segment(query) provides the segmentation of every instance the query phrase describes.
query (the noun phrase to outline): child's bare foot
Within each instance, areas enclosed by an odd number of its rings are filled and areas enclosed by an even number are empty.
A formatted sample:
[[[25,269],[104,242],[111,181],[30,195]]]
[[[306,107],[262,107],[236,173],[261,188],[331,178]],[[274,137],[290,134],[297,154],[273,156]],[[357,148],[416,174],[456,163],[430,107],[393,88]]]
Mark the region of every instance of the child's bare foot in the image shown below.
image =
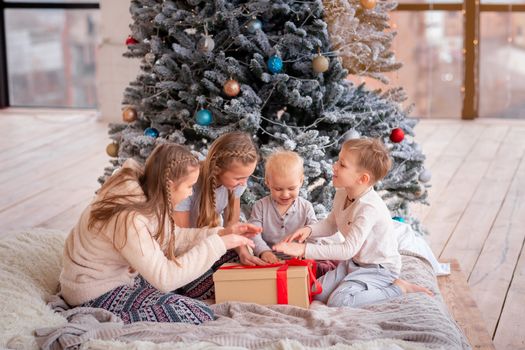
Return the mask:
[[[422,292],[430,296],[434,295],[429,289],[409,282],[402,279],[397,279],[392,283],[396,285],[401,289],[404,294],[411,293]]]

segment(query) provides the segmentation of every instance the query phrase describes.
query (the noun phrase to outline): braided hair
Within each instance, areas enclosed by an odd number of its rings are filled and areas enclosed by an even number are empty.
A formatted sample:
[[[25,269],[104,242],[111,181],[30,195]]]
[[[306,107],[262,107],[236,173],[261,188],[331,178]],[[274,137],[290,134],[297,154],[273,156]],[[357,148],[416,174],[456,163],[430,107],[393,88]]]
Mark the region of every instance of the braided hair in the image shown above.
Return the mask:
[[[135,225],[134,216],[138,214],[154,221],[155,232],[151,233],[153,239],[157,241],[169,259],[175,260],[175,248],[174,223],[172,215],[173,209],[173,204],[171,200],[170,181],[176,185],[182,181],[193,169],[197,169],[199,165],[197,158],[184,146],[170,143],[164,143],[157,146],[149,156],[144,166],[136,169],[128,168],[123,168],[109,179],[102,187],[99,192],[102,198],[93,203],[88,225],[90,229],[96,227],[99,231],[106,228],[111,220],[113,224],[113,233],[122,232],[127,233],[130,222]],[[144,194],[126,193],[120,188],[127,182],[134,184],[138,183]],[[113,234],[113,245],[118,251],[127,243],[127,235],[120,237]],[[168,219],[171,224],[171,229],[167,230],[166,226]],[[124,230],[116,229],[123,224]]]
[[[231,166],[233,162],[238,162],[244,166],[258,162],[258,152],[257,147],[249,134],[241,132],[232,132],[223,135],[214,141],[210,147],[206,158],[201,165],[201,170],[198,182],[198,186],[201,190],[199,202],[199,213],[196,226],[201,227],[207,226],[214,227],[219,226],[220,218],[216,211],[216,202],[215,189],[220,186],[219,179],[220,175],[227,170]],[[228,222],[232,219],[234,196],[233,191],[228,191],[228,216],[224,222]]]

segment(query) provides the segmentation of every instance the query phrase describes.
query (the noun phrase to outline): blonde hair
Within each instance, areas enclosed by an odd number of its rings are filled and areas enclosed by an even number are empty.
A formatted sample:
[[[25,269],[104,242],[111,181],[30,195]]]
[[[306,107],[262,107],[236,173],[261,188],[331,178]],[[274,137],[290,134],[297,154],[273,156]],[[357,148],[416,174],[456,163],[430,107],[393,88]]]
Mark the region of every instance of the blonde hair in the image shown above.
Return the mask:
[[[363,138],[361,139],[353,139],[343,142],[342,149],[357,154],[357,165],[369,172],[372,177],[372,182],[375,183],[385,177],[392,166],[392,162],[388,151],[384,145],[379,139],[371,138]]]
[[[270,177],[276,173],[281,174],[285,174],[287,175],[293,173],[297,174],[301,176],[304,174],[304,161],[302,157],[297,153],[292,151],[282,150],[277,150],[271,154],[266,158],[265,167],[265,179],[267,183]]]
[[[201,163],[201,172],[198,181],[198,187],[201,192],[199,203],[199,214],[196,224],[197,228],[206,226],[215,227],[220,223],[219,216],[216,211],[216,204],[215,189],[220,186],[218,179],[220,175],[230,167],[233,162],[238,162],[244,166],[258,162],[258,150],[250,135],[242,132],[231,132],[221,136],[212,143],[205,160]],[[229,222],[232,219],[234,196],[232,192],[228,190],[228,215],[225,222]]]
[[[133,217],[138,214],[158,219],[156,232],[151,236],[159,243],[167,257],[175,261],[175,242],[174,229],[175,225],[171,214],[174,210],[170,190],[169,181],[177,185],[194,169],[198,169],[198,160],[186,147],[175,144],[165,143],[157,146],[146,160],[145,166],[139,166],[134,168],[124,167],[106,181],[99,191],[102,198],[93,203],[87,227],[92,230],[96,224],[99,231],[106,227],[115,216],[113,232],[119,231],[124,232],[124,236],[118,237],[113,233],[113,246],[118,250],[122,249],[127,241],[128,224],[133,221]],[[128,183],[133,184],[139,183],[146,200],[138,200],[143,194],[121,194],[116,188]],[[166,215],[171,223],[171,231],[165,230]],[[118,228],[121,224],[124,228]]]

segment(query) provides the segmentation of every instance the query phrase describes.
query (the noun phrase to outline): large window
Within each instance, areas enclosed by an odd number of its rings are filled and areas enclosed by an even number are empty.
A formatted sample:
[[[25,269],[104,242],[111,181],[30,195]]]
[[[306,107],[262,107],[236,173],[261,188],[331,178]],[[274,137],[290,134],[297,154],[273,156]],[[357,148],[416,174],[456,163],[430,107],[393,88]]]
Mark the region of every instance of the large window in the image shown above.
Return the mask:
[[[97,107],[95,73],[95,57],[98,38],[99,18],[98,3],[91,1],[48,1],[44,2],[14,1],[0,1],[2,5],[3,28],[2,33],[4,46],[3,69],[4,75],[2,80],[4,96],[7,101],[3,106],[61,107],[92,108]]]
[[[480,22],[480,94],[479,117],[486,117],[525,118],[525,13],[509,11],[505,12],[482,12]]]
[[[406,103],[414,106],[411,116],[420,117],[458,118],[461,114],[462,102],[463,66],[463,20],[461,14],[457,12],[437,11],[422,11],[418,12],[404,11],[394,11],[390,16],[392,29],[396,31],[397,35],[393,42],[392,48],[398,61],[403,63],[403,67],[397,71],[386,74],[390,81],[390,86],[400,86],[404,88],[408,96]],[[376,81],[366,79],[367,85],[377,88],[387,88]]]
[[[411,115],[419,117],[456,118],[461,117],[468,119],[479,117],[518,118],[525,118],[525,69],[523,64],[525,57],[525,0],[400,0],[398,9],[391,14],[391,26],[399,33],[392,45],[398,60],[403,63],[403,67],[389,76],[393,86],[403,86],[408,94],[407,104],[414,104],[414,110]]]

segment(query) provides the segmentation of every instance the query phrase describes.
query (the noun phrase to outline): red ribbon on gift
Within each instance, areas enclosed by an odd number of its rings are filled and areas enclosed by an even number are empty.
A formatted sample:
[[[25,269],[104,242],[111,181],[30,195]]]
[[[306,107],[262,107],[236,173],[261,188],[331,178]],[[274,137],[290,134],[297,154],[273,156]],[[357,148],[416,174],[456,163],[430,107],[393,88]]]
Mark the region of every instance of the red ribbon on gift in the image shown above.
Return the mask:
[[[288,266],[306,266],[309,276],[309,298],[311,303],[313,299],[313,296],[322,293],[322,285],[316,278],[316,274],[315,274],[317,266],[315,260],[306,259],[302,260],[294,258],[289,260],[285,260],[283,264],[279,263],[259,266],[254,266],[236,265],[220,267],[221,270],[238,269],[257,269],[264,268],[279,267],[276,271],[277,302],[279,304],[288,304],[288,295],[287,272]],[[314,290],[311,289],[313,285]]]

